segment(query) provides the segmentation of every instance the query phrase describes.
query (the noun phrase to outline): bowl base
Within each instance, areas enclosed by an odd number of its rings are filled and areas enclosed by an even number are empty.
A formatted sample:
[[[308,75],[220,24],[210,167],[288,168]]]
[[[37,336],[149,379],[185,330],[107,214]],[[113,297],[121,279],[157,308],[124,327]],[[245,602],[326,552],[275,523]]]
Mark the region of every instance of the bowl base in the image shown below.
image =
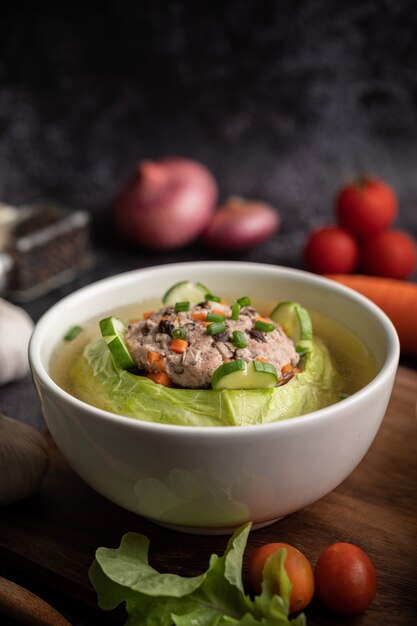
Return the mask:
[[[154,520],[149,520],[163,527],[172,530],[189,534],[206,535],[231,535],[240,526],[210,527],[200,527],[186,526],[161,522]],[[253,524],[251,530],[256,530],[265,527],[274,523],[286,516],[282,516],[269,520]]]

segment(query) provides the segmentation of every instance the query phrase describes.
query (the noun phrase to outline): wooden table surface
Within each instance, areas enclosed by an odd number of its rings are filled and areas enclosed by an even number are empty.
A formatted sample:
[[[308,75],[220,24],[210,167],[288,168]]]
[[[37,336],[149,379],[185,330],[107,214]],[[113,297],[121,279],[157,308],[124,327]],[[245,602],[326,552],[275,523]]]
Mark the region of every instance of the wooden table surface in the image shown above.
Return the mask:
[[[322,550],[332,542],[348,541],[363,547],[376,565],[378,580],[377,595],[372,605],[362,614],[356,617],[342,618],[326,612],[316,601],[306,610],[308,626],[337,624],[361,626],[411,626],[417,623],[417,423],[415,409],[417,394],[417,371],[400,366],[389,407],[380,430],[370,450],[360,465],[342,485],[316,503],[265,528],[251,532],[245,555],[244,572],[250,553],[261,544],[272,541],[285,541],[300,548],[314,565]],[[75,600],[96,608],[96,598],[88,579],[87,572],[98,546],[116,547],[126,531],[141,532],[149,536],[151,542],[150,559],[155,568],[185,575],[195,575],[206,569],[210,554],[223,552],[227,542],[226,536],[196,536],[179,533],[162,528],[107,501],[82,482],[66,463],[49,438],[52,462],[38,495],[2,511],[0,515],[0,559],[3,564],[59,590]],[[102,614],[100,623],[104,626],[123,620],[124,614],[120,611],[112,614]]]

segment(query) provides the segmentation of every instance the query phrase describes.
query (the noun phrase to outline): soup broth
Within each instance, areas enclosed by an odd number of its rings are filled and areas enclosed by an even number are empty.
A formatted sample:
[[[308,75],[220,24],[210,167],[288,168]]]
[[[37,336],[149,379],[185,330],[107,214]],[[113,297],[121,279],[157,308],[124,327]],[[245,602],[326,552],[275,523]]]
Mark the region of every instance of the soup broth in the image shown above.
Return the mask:
[[[318,313],[310,310],[309,312],[313,323],[314,334],[321,339],[330,352],[334,366],[343,379],[343,389],[346,394],[352,394],[360,389],[373,379],[377,371],[375,360],[367,348],[357,339],[353,333],[337,322]],[[158,309],[162,306],[160,301],[150,300],[139,304],[122,307],[100,315],[83,324],[83,329],[77,337],[71,341],[62,340],[56,347],[52,355],[50,363],[50,373],[53,380],[62,388],[75,397],[80,397],[77,389],[74,385],[69,374],[71,365],[82,353],[86,345],[91,341],[100,337],[99,320],[109,315],[116,315],[126,321],[140,319],[145,311]],[[258,303],[257,309],[264,312],[269,312],[272,307]],[[63,334],[67,329],[63,329]]]

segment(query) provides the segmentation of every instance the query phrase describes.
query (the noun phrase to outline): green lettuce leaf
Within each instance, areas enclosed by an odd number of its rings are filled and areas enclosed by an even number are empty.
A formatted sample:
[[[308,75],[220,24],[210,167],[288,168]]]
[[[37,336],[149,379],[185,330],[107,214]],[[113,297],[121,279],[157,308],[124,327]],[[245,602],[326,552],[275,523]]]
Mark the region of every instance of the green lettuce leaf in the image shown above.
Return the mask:
[[[306,623],[303,613],[291,620],[288,615],[289,597],[291,586],[284,567],[286,553],[282,549],[270,557],[264,571],[264,581],[261,595],[253,598],[245,594],[242,579],[242,561],[251,524],[247,523],[238,529],[230,539],[223,556],[211,555],[207,571],[196,577],[183,577],[176,574],[160,573],[150,566],[148,560],[149,541],[145,536],[135,533],[126,533],[118,549],[98,548],[95,560],[89,570],[89,577],[97,593],[99,607],[107,610],[116,608],[120,604],[124,604],[128,615],[126,626],[224,626],[231,624],[245,626],[302,626]],[[281,596],[276,593],[277,579]]]
[[[254,390],[199,390],[167,388],[148,379],[117,368],[104,340],[100,339],[87,345],[83,353],[71,367],[70,377],[77,396],[82,400],[109,411],[147,421],[187,425],[210,426],[259,424],[285,419],[310,412],[336,402],[342,389],[341,380],[334,367],[327,349],[318,339],[313,339],[311,352],[307,355],[304,369],[288,383],[279,387]]]

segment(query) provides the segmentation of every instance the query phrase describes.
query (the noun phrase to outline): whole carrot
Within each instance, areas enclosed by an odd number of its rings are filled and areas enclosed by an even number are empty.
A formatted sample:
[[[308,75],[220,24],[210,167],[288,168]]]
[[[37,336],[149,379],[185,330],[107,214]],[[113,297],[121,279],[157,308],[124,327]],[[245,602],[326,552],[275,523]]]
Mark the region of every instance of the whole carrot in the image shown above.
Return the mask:
[[[381,308],[393,322],[398,334],[402,351],[413,356],[417,356],[417,284],[409,282],[388,278],[360,275],[331,274],[325,276],[355,290],[367,297]]]

